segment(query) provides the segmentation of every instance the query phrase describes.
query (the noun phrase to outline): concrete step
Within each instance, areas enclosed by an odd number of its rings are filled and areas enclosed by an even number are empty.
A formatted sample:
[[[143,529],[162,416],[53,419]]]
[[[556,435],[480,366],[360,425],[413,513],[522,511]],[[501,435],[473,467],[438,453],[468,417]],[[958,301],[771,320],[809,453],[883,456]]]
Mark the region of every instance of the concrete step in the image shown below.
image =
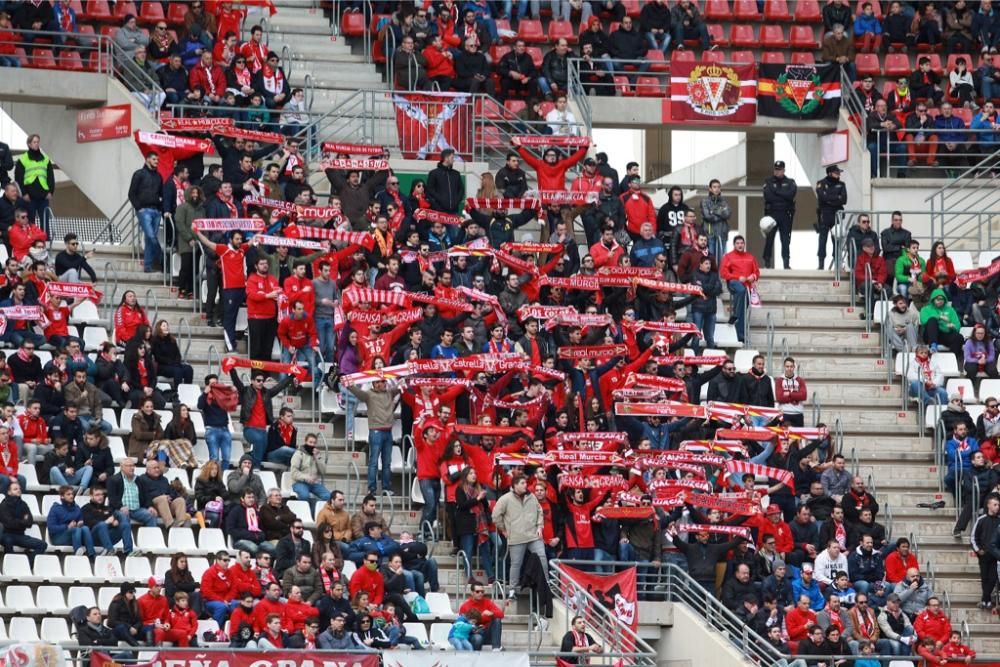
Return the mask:
[[[953,526],[955,513],[954,502],[949,493],[941,493],[938,489],[936,478],[931,482],[930,478],[928,484],[919,486],[916,481],[911,482],[913,491],[895,490],[885,490],[883,482],[877,481],[877,498],[880,503],[889,504],[893,509],[893,516],[895,521],[897,507],[909,507],[914,506],[918,503],[944,501],[946,507],[937,511],[950,513],[950,522]],[[875,480],[881,480],[880,476]]]
[[[794,329],[784,327],[775,329],[773,335],[775,354],[780,353],[786,344],[795,353],[796,359],[802,354],[863,354],[876,356],[881,354],[881,344],[878,334],[847,328],[813,329]],[[757,336],[768,336],[766,328],[759,335],[755,329],[751,327],[751,335],[754,342],[760,340]]]

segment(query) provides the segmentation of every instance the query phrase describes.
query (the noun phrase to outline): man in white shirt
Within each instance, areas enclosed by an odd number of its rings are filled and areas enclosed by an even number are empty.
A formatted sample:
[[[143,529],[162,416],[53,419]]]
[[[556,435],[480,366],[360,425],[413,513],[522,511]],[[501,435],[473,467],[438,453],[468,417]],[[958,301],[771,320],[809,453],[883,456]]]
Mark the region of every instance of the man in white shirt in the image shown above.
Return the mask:
[[[831,586],[838,572],[848,572],[848,564],[846,556],[842,553],[839,543],[831,538],[826,549],[817,555],[814,563],[815,577],[823,586]]]
[[[568,102],[565,95],[559,95],[556,100],[556,107],[550,111],[546,115],[545,119],[554,135],[561,136],[578,136],[580,132],[577,122],[573,113],[568,110]]]

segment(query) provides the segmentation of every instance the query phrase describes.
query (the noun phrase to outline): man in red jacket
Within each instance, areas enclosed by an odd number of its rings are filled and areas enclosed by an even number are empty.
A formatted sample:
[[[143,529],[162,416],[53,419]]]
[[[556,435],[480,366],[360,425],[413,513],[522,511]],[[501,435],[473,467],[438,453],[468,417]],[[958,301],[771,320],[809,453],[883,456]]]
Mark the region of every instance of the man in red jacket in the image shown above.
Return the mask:
[[[277,331],[277,320],[278,300],[283,294],[277,279],[269,271],[269,261],[264,257],[259,257],[255,265],[255,272],[247,277],[246,288],[248,327],[248,351],[251,359],[270,361],[272,357],[272,349]]]
[[[189,76],[190,89],[200,88],[204,94],[204,99],[209,100],[213,105],[218,105],[225,94],[226,86],[225,74],[220,66],[213,64],[213,55],[210,49],[205,49],[202,54],[200,63],[191,69]]]
[[[272,582],[267,587],[264,598],[259,601],[253,608],[252,623],[254,632],[263,632],[266,626],[266,618],[272,614],[276,614],[283,617],[285,613],[285,603],[281,602],[282,588],[280,584],[276,582]]]
[[[730,323],[736,325],[737,337],[740,342],[744,342],[746,305],[748,291],[754,286],[760,276],[760,270],[755,257],[746,251],[746,242],[744,237],[738,235],[734,239],[734,250],[724,255],[720,268],[720,278],[727,284],[732,298],[733,312]]]
[[[358,592],[367,592],[369,597],[369,603],[379,605],[383,602],[384,594],[384,579],[378,569],[379,555],[376,551],[369,551],[362,562],[362,567],[357,570],[351,577],[349,584],[350,598],[354,598]]]
[[[493,649],[500,649],[502,645],[502,625],[501,621],[504,617],[504,611],[510,603],[507,599],[502,609],[485,595],[486,589],[484,584],[476,582],[470,585],[471,597],[462,604],[459,610],[459,614],[464,614],[473,609],[479,610],[481,619],[480,623],[485,629],[485,633],[473,633],[469,639],[473,646],[474,650],[479,651],[485,643],[489,643]]]
[[[453,79],[457,76],[454,63],[454,57],[451,51],[445,47],[441,35],[435,34],[428,45],[424,48],[423,53],[426,62],[427,78],[438,83],[442,91],[447,91],[451,86]]]
[[[628,190],[621,195],[620,199],[625,210],[626,228],[633,240],[640,238],[642,225],[647,222],[656,225],[656,212],[653,206],[651,198],[640,190],[640,180],[638,176],[632,176],[628,182]]]
[[[318,344],[318,340],[314,320],[306,310],[305,304],[301,300],[297,300],[293,303],[291,315],[278,325],[278,336],[281,346],[281,359],[283,363],[306,361],[309,365],[315,391],[319,391],[321,385],[317,377],[317,362],[315,348]]]
[[[250,552],[240,549],[236,561],[229,569],[227,574],[230,581],[230,589],[227,601],[233,605],[238,605],[243,593],[249,591],[258,599],[261,595],[260,581],[252,567],[253,561]]]
[[[228,614],[240,604],[235,600],[230,603],[234,596],[229,575],[229,568],[230,556],[228,551],[222,550],[217,553],[212,566],[207,569],[202,576],[200,590],[205,609],[218,624],[220,628],[223,627]]]
[[[888,271],[884,258],[878,255],[874,240],[867,238],[862,243],[862,251],[857,257],[855,267],[855,287],[858,293],[866,294],[865,286],[870,280],[871,290],[867,293],[866,310],[859,316],[863,319],[872,316],[874,303],[880,294],[883,286],[887,283]]]
[[[615,240],[613,228],[608,227],[603,230],[601,239],[590,248],[590,254],[594,261],[595,268],[600,268],[606,266],[613,267],[618,266],[619,259],[624,253],[624,248]]]
[[[162,591],[163,578],[153,576],[148,579],[148,592],[137,600],[144,635],[152,646],[155,629],[169,622],[169,606],[166,598]]]
[[[543,159],[539,160],[520,145],[520,138],[514,135],[512,142],[521,158],[530,166],[535,169],[539,191],[566,191],[565,175],[568,170],[586,155],[588,147],[582,146],[567,157],[560,160],[557,151],[553,148],[547,148],[543,154]]]
[[[930,597],[927,602],[927,606],[916,618],[913,622],[914,631],[920,641],[928,637],[935,640],[935,650],[939,650],[949,639],[951,628],[950,621],[942,609],[939,597]]]

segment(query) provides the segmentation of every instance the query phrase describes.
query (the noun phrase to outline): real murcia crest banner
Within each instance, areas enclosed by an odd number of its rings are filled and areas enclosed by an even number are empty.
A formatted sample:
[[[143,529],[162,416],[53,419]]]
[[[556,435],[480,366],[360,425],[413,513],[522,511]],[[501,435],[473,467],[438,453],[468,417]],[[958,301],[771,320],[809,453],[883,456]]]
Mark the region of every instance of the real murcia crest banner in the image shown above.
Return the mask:
[[[670,79],[671,120],[711,124],[753,123],[756,117],[757,91],[756,64],[736,64],[679,62],[673,64]]]
[[[448,148],[455,150],[457,158],[470,157],[472,138],[474,109],[468,94],[442,93],[396,93],[392,94],[400,146],[405,159],[438,159],[440,152]]]

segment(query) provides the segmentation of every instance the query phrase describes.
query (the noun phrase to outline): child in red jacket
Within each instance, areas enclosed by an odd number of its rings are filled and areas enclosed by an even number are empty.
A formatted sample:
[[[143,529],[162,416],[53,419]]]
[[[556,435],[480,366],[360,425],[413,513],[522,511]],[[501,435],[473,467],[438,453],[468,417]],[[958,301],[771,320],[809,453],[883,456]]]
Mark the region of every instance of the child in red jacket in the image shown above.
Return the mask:
[[[940,649],[940,654],[950,662],[963,662],[968,665],[976,656],[976,652],[969,647],[961,644],[961,634],[957,631],[952,631],[949,637],[949,641]]]
[[[198,623],[196,614],[189,607],[190,600],[187,593],[180,591],[174,594],[174,608],[169,612],[167,624],[155,628],[155,645],[161,645],[165,641],[172,642],[175,646],[184,647],[191,646],[192,642],[196,638]]]
[[[947,660],[936,647],[934,639],[930,637],[925,637],[920,643],[917,649],[917,654],[924,659],[929,667],[939,664],[943,665],[947,663]]]

